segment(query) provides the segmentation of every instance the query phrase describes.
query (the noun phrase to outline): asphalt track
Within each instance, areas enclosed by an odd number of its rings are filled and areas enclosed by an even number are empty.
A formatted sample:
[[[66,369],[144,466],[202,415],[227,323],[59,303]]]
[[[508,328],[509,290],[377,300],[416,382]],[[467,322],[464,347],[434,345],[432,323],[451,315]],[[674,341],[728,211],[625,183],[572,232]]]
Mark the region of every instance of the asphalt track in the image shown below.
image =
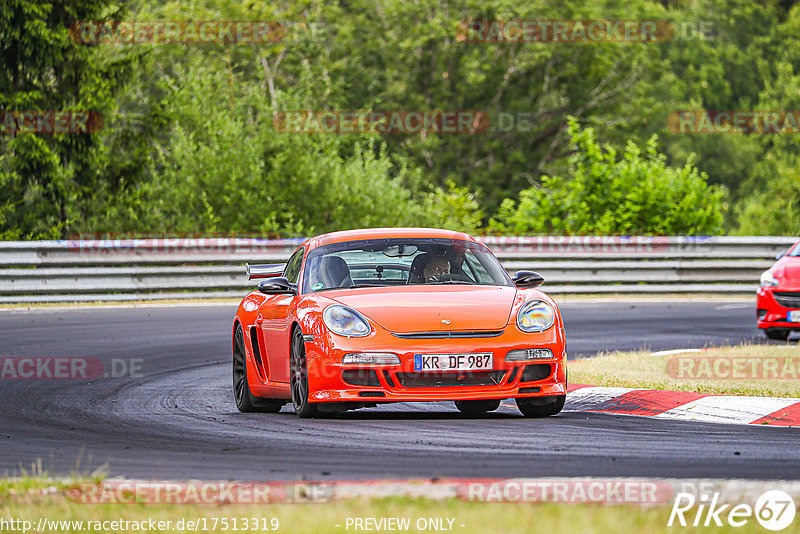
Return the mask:
[[[521,418],[510,400],[497,412],[481,418],[466,418],[457,413],[451,403],[399,404],[354,412],[324,420],[299,420],[288,406],[279,414],[239,414],[231,399],[229,339],[233,305],[162,306],[71,309],[0,310],[0,357],[76,356],[98,358],[109,368],[112,359],[141,359],[141,376],[87,380],[1,380],[0,385],[0,474],[15,474],[41,459],[44,470],[54,473],[88,472],[102,465],[109,475],[162,479],[316,480],[400,477],[508,477],[585,476],[698,477],[768,479],[800,479],[800,455],[797,429],[693,423],[568,411],[544,421]],[[568,332],[570,357],[588,356],[602,350],[646,348],[661,350],[762,340],[754,326],[753,305],[744,301],[661,302],[567,301],[561,305]]]

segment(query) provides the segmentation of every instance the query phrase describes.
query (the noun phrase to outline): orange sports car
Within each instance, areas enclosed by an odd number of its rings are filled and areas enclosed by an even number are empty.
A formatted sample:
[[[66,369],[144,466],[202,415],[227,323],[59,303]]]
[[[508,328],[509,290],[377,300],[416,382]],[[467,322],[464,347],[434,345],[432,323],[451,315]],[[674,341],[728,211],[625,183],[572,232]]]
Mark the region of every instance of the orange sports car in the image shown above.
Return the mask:
[[[249,279],[263,278],[257,289],[243,298],[234,318],[232,332],[234,397],[238,410],[277,412],[289,401],[300,418],[394,402],[452,400],[462,413],[479,414],[497,409],[502,399],[513,398],[524,416],[545,417],[561,412],[566,396],[566,344],[562,319],[554,301],[537,289],[544,279],[533,271],[518,271],[512,279],[489,249],[474,237],[460,232],[418,228],[384,228],[335,232],[308,239],[298,247],[285,264],[246,266]]]

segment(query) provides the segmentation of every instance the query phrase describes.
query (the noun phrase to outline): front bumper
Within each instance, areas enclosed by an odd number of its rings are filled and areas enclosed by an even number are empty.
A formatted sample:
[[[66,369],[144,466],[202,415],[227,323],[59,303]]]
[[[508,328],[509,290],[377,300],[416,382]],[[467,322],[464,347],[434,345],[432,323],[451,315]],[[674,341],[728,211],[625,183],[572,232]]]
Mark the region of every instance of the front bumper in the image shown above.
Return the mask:
[[[493,399],[566,395],[566,359],[564,335],[561,328],[554,327],[544,333],[530,334],[519,331],[514,325],[508,325],[500,336],[487,338],[417,339],[401,339],[387,332],[374,332],[366,338],[343,338],[329,333],[315,336],[313,341],[306,342],[309,377],[309,402],[397,402]],[[470,372],[466,371],[419,372],[414,370],[414,354],[486,353],[491,352],[493,356],[493,367],[491,371]],[[398,355],[401,363],[396,365],[342,365],[343,355],[354,352],[389,352]],[[552,351],[554,358],[512,362],[505,362],[506,353],[512,350],[525,348],[546,348]],[[343,371],[362,369],[367,380],[354,385],[351,377],[343,378]],[[526,373],[525,368],[530,365],[538,366]]]
[[[761,329],[776,329],[800,330],[800,323],[796,322],[789,322],[788,317],[790,311],[800,310],[800,289],[794,290],[772,287],[763,287],[758,291],[757,300],[757,326]],[[791,295],[796,293],[796,297]]]

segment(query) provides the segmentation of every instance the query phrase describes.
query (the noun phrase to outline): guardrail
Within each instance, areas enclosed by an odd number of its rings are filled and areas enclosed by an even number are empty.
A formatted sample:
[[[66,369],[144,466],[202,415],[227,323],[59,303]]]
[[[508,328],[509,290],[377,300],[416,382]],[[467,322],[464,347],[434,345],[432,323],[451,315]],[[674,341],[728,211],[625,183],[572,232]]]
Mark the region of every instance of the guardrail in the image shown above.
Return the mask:
[[[146,239],[16,242],[0,242],[0,303],[25,302],[78,302],[82,301],[176,299],[207,297],[238,298],[256,284],[244,277],[244,262],[264,263],[285,261],[302,239],[275,240],[253,239],[186,238],[182,239]],[[539,271],[545,278],[544,290],[550,293],[606,294],[613,293],[752,293],[756,290],[761,272],[773,264],[776,255],[790,247],[797,239],[789,237],[507,237],[501,236],[482,239],[510,272],[526,269]]]

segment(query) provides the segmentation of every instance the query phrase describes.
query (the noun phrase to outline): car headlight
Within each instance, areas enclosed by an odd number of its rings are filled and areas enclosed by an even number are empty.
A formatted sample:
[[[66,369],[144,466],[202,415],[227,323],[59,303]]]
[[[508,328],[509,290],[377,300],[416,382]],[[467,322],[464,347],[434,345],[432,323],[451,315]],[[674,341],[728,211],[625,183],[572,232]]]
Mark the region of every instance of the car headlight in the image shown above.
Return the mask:
[[[326,308],[323,313],[323,320],[327,328],[337,335],[349,337],[364,337],[370,333],[371,328],[366,319],[353,309],[340,305],[333,305]]]
[[[761,287],[778,287],[778,281],[772,274],[769,269],[762,274],[760,279]]]
[[[553,354],[550,349],[534,348],[522,349],[509,351],[504,359],[508,362],[517,361],[523,361],[539,359],[549,359],[553,358]]]
[[[552,327],[555,321],[555,312],[552,306],[546,302],[541,300],[532,300],[521,307],[517,315],[517,324],[519,328],[525,332],[542,332]]]
[[[398,355],[390,353],[351,353],[343,356],[342,363],[345,364],[370,365],[396,365],[401,363]]]

